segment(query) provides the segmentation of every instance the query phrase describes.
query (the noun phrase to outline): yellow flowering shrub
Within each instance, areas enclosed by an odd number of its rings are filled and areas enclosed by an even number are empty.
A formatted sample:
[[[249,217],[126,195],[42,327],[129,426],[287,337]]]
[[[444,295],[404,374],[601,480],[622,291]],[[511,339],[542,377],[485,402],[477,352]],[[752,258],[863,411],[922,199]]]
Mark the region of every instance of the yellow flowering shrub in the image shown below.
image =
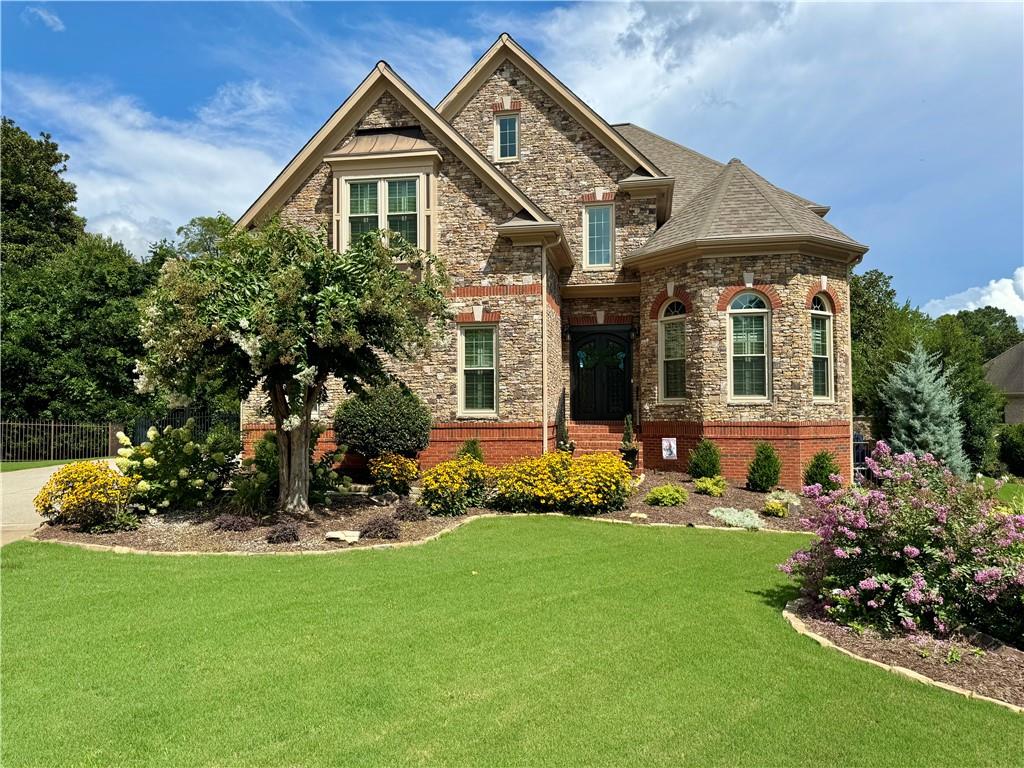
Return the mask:
[[[769,499],[764,503],[763,513],[767,516],[780,518],[784,518],[788,516],[788,506],[782,501],[775,499]]]
[[[495,486],[494,506],[509,511],[563,511],[581,514],[591,514],[622,508],[633,486],[632,476],[629,467],[619,454],[611,453],[594,453],[575,458],[563,451],[556,451],[534,458],[524,459],[508,465],[498,470]]]
[[[471,456],[465,455],[443,462],[423,473],[421,484],[422,488],[419,503],[434,515],[455,516],[462,515],[469,507],[481,504],[485,499],[493,470]]]
[[[411,484],[418,478],[418,468],[415,461],[395,453],[386,453],[369,461],[368,466],[375,489],[379,492],[391,491],[403,495],[408,495]]]
[[[136,488],[136,479],[120,474],[105,462],[91,462],[83,461],[64,465],[53,474],[34,499],[34,506],[39,514],[54,522],[77,524],[84,530],[92,530],[104,528],[135,527],[137,522],[127,509]]]

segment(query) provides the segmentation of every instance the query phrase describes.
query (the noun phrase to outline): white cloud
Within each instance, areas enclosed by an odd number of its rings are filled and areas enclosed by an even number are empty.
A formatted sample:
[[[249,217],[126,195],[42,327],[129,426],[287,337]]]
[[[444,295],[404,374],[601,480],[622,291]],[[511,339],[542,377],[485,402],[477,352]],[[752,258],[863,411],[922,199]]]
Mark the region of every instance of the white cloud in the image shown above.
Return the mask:
[[[58,15],[46,9],[34,6],[30,6],[24,10],[22,16],[25,20],[30,22],[36,18],[52,31],[57,32],[61,32],[65,30],[65,25]]]
[[[78,186],[78,211],[88,219],[88,229],[121,240],[137,257],[146,254],[150,242],[173,235],[175,229],[197,215],[209,215],[221,210],[238,217],[282,168],[293,147],[283,146],[274,154],[247,141],[244,136],[228,137],[222,129],[227,115],[216,112],[215,104],[231,104],[231,97],[219,92],[197,121],[174,121],[154,116],[129,98],[110,92],[67,87],[44,79],[7,73],[4,78],[4,96],[20,113],[33,115],[55,135],[63,150],[70,154],[68,178]]]
[[[1024,266],[1015,269],[1012,278],[991,279],[987,285],[968,289],[940,299],[934,299],[924,304],[923,311],[934,317],[957,312],[961,310],[971,310],[986,306],[1000,308],[1016,318],[1019,326],[1024,328]]]

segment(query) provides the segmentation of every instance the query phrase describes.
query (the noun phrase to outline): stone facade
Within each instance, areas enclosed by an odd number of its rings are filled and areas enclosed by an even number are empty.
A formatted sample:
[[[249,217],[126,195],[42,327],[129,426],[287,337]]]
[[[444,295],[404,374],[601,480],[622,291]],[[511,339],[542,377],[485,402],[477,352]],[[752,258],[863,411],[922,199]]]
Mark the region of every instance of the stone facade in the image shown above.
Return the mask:
[[[495,103],[519,114],[519,158],[494,165],[561,227],[575,267],[556,271],[539,245],[518,245],[498,235],[498,226],[518,214],[426,125],[420,125],[425,139],[440,153],[432,215],[435,250],[452,279],[451,310],[454,318],[417,360],[392,362],[392,371],[424,399],[436,420],[431,446],[420,458],[424,467],[450,457],[465,439],[479,438],[489,461],[499,463],[554,447],[556,420],[571,413],[570,337],[574,329],[627,325],[632,331],[632,405],[646,467],[685,470],[687,451],[702,437],[712,437],[724,451],[724,470],[731,480],[742,480],[756,440],[770,440],[783,456],[783,484],[798,487],[801,470],[816,450],[831,449],[849,474],[851,408],[848,267],[844,261],[801,253],[705,256],[641,271],[623,269],[620,259],[646,242],[657,228],[656,199],[617,192],[618,182],[634,172],[543,89],[506,59],[450,121],[451,125],[493,162]],[[727,299],[749,281],[772,303],[770,393],[763,403],[730,401]],[[497,328],[498,391],[496,419],[460,418],[458,405],[458,326],[482,322]],[[658,310],[674,297],[686,303],[686,396],[681,402],[661,403],[658,397]],[[813,399],[809,300],[824,284],[835,307],[833,326],[834,396],[825,402]],[[283,219],[310,227],[330,226],[334,202],[331,167],[324,162],[302,182],[279,210]],[[583,207],[595,198],[615,203],[615,264],[608,270],[583,269]],[[398,96],[385,92],[338,145],[343,146],[358,130],[419,125]],[[566,285],[638,282],[639,297],[565,298]],[[345,395],[338,382],[330,382],[321,412],[328,420]],[[266,423],[257,397],[243,407],[243,423]],[[664,437],[676,437],[680,459],[662,460],[661,443]]]

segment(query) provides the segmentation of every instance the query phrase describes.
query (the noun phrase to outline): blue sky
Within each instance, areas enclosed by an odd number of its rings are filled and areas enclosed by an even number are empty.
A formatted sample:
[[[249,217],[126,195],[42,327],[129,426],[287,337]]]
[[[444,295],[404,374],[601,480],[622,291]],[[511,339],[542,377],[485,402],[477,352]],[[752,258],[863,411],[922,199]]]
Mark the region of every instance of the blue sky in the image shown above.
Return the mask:
[[[934,314],[993,302],[1024,322],[1024,69],[1021,4],[880,4],[670,3],[558,4],[2,3],[2,109],[29,131],[49,130],[71,156],[69,177],[78,184],[81,211],[92,229],[120,238],[137,253],[193,216],[219,210],[239,215],[381,57],[434,104],[502,31],[509,32],[611,122],[635,122],[723,161],[735,156],[778,185],[833,208],[828,220],[871,248],[864,264],[893,274],[900,294]]]

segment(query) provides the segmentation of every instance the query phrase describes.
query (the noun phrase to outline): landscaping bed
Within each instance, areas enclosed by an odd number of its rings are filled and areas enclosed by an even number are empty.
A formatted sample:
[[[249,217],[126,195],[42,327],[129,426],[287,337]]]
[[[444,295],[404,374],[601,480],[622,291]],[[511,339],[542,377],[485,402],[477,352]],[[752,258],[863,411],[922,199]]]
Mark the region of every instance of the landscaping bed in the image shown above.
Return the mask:
[[[754,492],[732,485],[727,485],[724,496],[716,497],[696,493],[688,475],[677,472],[647,471],[638,489],[630,496],[624,509],[604,514],[600,517],[624,520],[643,524],[658,523],[682,525],[702,525],[720,527],[727,527],[722,521],[710,515],[709,510],[718,507],[731,507],[739,509],[750,509],[757,513],[764,527],[769,529],[802,532],[808,530],[801,523],[797,514],[782,519],[761,514],[766,498],[766,494]],[[684,504],[674,507],[656,506],[645,503],[645,498],[651,489],[668,483],[683,486],[690,496]],[[647,514],[646,519],[630,518],[633,513]]]
[[[454,518],[430,517],[421,521],[398,521],[399,537],[395,539],[360,538],[358,542],[351,544],[325,539],[328,530],[359,530],[375,516],[392,516],[395,506],[377,506],[363,496],[354,496],[325,507],[316,507],[308,517],[298,518],[281,515],[247,531],[220,530],[215,525],[216,514],[210,512],[172,513],[141,517],[138,529],[100,533],[80,531],[77,526],[61,524],[45,524],[35,532],[35,538],[42,540],[58,540],[110,546],[122,546],[140,550],[176,552],[281,552],[335,550],[389,543],[421,540],[455,525]],[[266,539],[273,526],[283,522],[293,522],[297,525],[299,540],[293,542],[271,543]]]
[[[954,632],[942,639],[926,633],[911,634],[901,633],[883,634],[872,629],[859,631],[831,620],[817,607],[806,603],[795,607],[794,611],[811,631],[826,638],[842,648],[863,657],[890,665],[904,667],[935,680],[969,690],[1019,706],[1024,707],[1024,652],[979,633]]]

